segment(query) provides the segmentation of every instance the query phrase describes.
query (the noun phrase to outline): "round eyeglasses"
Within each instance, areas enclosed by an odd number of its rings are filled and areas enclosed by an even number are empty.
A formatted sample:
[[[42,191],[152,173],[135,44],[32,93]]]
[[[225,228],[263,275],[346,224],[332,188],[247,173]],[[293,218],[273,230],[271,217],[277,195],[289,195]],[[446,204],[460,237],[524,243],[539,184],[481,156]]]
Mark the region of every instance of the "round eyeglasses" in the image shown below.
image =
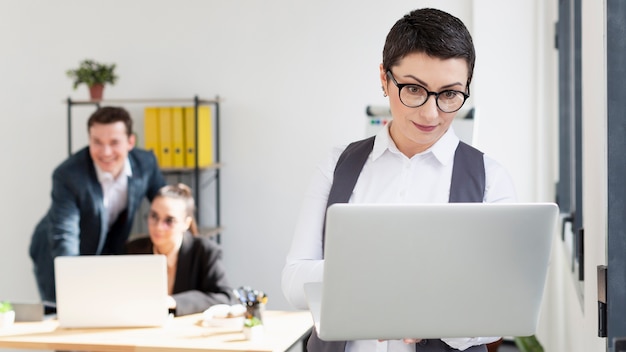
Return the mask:
[[[412,108],[416,108],[425,104],[431,95],[435,95],[436,105],[441,111],[446,113],[450,113],[458,111],[469,97],[469,94],[454,90],[446,90],[439,92],[433,92],[429,91],[423,86],[416,84],[399,84],[396,80],[391,71],[387,69],[387,74],[391,79],[398,89],[399,98],[403,105]]]
[[[148,220],[149,224],[156,226],[157,226],[162,222],[165,227],[169,229],[173,227],[180,221],[175,218],[171,216],[167,216],[163,218],[160,218],[158,214],[154,212],[151,211],[148,215]]]

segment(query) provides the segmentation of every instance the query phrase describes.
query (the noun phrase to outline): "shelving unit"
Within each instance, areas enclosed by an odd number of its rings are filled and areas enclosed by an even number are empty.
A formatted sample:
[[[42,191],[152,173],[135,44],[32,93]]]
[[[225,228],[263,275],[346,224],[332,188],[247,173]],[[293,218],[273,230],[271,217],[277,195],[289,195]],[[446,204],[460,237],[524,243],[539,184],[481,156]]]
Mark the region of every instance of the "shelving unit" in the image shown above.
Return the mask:
[[[72,155],[72,111],[75,106],[93,106],[97,109],[101,106],[107,106],[116,105],[121,106],[133,104],[146,105],[161,105],[170,104],[183,106],[193,105],[195,113],[195,125],[198,126],[198,110],[200,106],[213,106],[213,113],[214,163],[206,167],[199,167],[199,157],[197,152],[195,156],[195,167],[189,168],[161,168],[164,177],[172,176],[177,178],[179,183],[182,178],[192,175],[193,179],[190,185],[193,190],[196,203],[196,217],[201,235],[214,237],[219,244],[222,230],[220,208],[221,204],[220,183],[220,171],[221,165],[220,160],[220,105],[221,99],[217,96],[213,99],[202,99],[196,96],[192,99],[173,99],[169,98],[161,99],[113,99],[91,100],[72,100],[69,96],[66,101],[67,107],[67,139],[68,155]],[[215,223],[210,226],[203,226],[202,215],[202,191],[213,181],[215,185],[214,203]],[[205,183],[201,182],[202,174],[212,172],[212,177]],[[195,128],[195,150],[198,151],[199,130]],[[137,215],[142,213],[140,208]]]

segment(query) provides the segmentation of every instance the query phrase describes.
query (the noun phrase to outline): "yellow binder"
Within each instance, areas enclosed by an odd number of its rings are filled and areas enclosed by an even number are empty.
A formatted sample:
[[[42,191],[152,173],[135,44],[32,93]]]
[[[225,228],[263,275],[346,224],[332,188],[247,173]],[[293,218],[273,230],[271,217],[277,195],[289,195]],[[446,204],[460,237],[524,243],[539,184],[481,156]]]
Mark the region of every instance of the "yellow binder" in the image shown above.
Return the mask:
[[[159,143],[158,118],[157,107],[146,107],[144,110],[144,147],[145,149],[153,152],[159,162],[160,150]]]
[[[213,146],[211,112],[210,107],[201,105],[198,109],[198,137],[197,149],[198,155],[198,167],[206,167],[213,163]],[[185,121],[184,125],[185,131],[185,167],[195,167],[196,149],[195,136],[196,138],[195,111],[194,107],[185,107],[184,114]]]
[[[172,111],[171,107],[159,107],[158,110],[159,130],[159,134],[160,156],[159,163],[160,167],[165,168],[169,168],[173,167],[172,140]]]
[[[184,152],[185,148],[184,141],[184,126],[183,107],[171,107],[172,131],[171,138],[172,152],[172,159],[173,167],[180,168],[185,167],[185,156]]]

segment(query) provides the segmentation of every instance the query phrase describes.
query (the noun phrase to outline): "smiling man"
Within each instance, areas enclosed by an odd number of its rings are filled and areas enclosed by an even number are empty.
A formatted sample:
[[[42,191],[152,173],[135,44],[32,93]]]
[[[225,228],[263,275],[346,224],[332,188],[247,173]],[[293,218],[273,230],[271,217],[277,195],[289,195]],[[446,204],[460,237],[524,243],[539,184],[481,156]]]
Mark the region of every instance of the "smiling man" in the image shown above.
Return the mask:
[[[124,252],[124,247],[129,235],[135,214],[145,196],[150,200],[165,183],[153,153],[135,148],[135,137],[132,132],[132,119],[125,109],[117,107],[102,107],[92,114],[88,121],[89,145],[71,156],[54,170],[51,196],[52,202],[48,212],[38,224],[32,237],[30,247],[30,255],[34,264],[34,271],[42,301],[52,303],[56,301],[55,294],[53,259],[58,256],[120,254]]]

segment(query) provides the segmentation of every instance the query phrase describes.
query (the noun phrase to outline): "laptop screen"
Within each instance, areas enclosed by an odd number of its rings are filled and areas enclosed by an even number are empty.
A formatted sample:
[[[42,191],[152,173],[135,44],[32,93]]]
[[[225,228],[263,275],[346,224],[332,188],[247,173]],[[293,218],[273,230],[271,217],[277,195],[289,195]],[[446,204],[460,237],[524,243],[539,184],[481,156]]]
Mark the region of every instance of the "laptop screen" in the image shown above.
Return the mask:
[[[60,327],[121,327],[144,326],[162,326],[168,319],[167,300],[167,272],[165,255],[108,255],[106,256],[68,256],[55,258],[55,276],[57,303],[57,316]]]
[[[326,340],[426,338],[489,336],[525,336],[535,333],[545,281],[552,240],[555,235],[559,207],[551,203],[503,204],[464,203],[444,204],[336,204],[329,207],[327,215],[324,279],[323,285],[310,284],[306,287],[307,299],[318,299],[322,302],[308,301],[314,317],[320,338]]]

